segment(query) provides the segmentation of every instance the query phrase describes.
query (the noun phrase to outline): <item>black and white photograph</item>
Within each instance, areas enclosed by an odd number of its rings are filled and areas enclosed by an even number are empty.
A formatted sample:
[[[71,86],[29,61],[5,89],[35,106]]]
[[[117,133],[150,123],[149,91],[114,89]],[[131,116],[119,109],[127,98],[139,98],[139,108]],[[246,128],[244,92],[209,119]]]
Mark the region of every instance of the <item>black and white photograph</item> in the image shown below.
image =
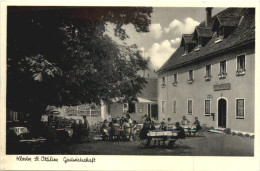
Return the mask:
[[[6,60],[6,82],[0,84],[5,87],[5,107],[5,120],[0,122],[4,125],[5,140],[4,149],[6,156],[13,156],[18,160],[27,160],[30,155],[52,156],[41,160],[54,160],[57,155],[71,155],[76,157],[62,161],[80,160],[76,156],[125,156],[210,157],[255,157],[256,109],[256,18],[256,7],[186,6],[179,7],[169,6],[98,6],[26,5],[7,5],[6,10],[6,56],[0,56]],[[87,157],[87,162],[95,162],[96,158]]]

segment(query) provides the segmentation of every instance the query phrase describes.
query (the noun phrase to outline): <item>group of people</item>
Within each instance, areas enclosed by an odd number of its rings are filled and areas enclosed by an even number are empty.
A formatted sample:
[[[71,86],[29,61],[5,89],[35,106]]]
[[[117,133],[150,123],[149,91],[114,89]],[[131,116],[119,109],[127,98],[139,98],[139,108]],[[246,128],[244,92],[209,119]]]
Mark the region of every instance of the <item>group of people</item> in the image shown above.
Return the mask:
[[[151,137],[148,137],[147,133],[150,131],[152,131],[156,130],[154,123],[151,119],[150,117],[146,117],[144,121],[143,126],[140,132],[139,137],[141,139],[148,139],[147,144],[146,143],[147,147],[150,143],[151,139]],[[175,124],[175,128],[174,130],[178,131],[177,138],[181,138],[182,139],[186,137],[185,132],[183,127],[185,127],[185,125],[189,125],[190,123],[190,122],[184,115],[183,118],[181,122],[176,122]],[[172,130],[172,128],[170,128],[169,123],[171,120],[172,119],[168,118],[167,123],[163,122],[161,122],[159,129],[159,130],[163,131]],[[195,116],[195,120],[193,124],[196,128],[196,131],[198,131],[202,129],[200,123],[197,116],[196,118]],[[166,138],[164,138],[163,141],[164,144],[166,139]]]
[[[87,142],[85,141],[89,142],[91,141],[90,134],[90,129],[89,124],[85,116],[83,118],[83,123],[81,119],[77,121],[75,120],[73,120],[73,122],[71,126],[72,130],[73,128],[73,133],[72,138],[73,142],[80,143]]]
[[[133,122],[129,114],[126,114],[126,117],[121,117],[119,120],[115,119],[114,119],[110,122],[109,122],[105,119],[102,125],[101,126],[100,131],[102,135],[102,139],[105,140],[113,140],[116,135],[117,139],[121,138],[123,139],[132,138],[130,137],[135,138],[135,137],[137,130],[137,123],[135,119]]]

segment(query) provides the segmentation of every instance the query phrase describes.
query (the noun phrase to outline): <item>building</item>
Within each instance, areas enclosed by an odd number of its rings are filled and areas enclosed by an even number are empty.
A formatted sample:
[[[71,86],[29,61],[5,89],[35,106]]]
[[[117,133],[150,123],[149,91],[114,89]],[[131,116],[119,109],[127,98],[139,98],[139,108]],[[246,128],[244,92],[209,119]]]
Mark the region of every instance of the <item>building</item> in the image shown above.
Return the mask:
[[[146,69],[148,70],[139,71],[138,74],[142,76],[146,79],[147,83],[142,91],[142,94],[138,95],[138,102],[127,103],[117,102],[115,99],[113,103],[109,104],[102,105],[101,113],[104,113],[104,116],[109,117],[106,119],[113,118],[118,118],[125,117],[125,114],[128,113],[130,114],[132,119],[137,121],[139,123],[143,121],[144,115],[150,116],[152,118],[156,120],[158,119],[158,103],[157,101],[158,97],[157,90],[158,78],[157,74],[154,69]]]
[[[159,121],[170,117],[174,122],[181,121],[184,115],[192,122],[194,122],[194,118],[198,117],[201,123],[218,128],[232,128],[230,130],[254,133],[255,103],[255,8],[229,8],[221,12],[214,16],[211,16],[212,8],[206,8],[206,20],[198,25],[192,34],[183,34],[180,46],[163,66],[158,70],[158,92],[159,114]]]

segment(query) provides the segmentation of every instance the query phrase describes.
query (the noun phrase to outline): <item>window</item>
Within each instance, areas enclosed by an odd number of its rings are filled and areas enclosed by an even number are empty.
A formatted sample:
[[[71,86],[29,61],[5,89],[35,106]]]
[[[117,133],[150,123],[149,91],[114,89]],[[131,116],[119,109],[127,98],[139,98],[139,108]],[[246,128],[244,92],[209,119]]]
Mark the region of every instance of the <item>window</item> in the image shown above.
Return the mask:
[[[166,82],[165,77],[162,77],[162,84],[160,85],[165,86],[166,86]]]
[[[226,72],[226,61],[221,61],[220,64],[220,72],[218,76],[220,77],[218,78],[226,78],[227,73]]]
[[[108,104],[107,107],[108,114],[112,113],[111,112],[111,104]]]
[[[165,101],[162,101],[161,103],[162,105],[161,110],[164,114],[165,110]]]
[[[136,112],[136,108],[135,103],[129,102],[128,105],[128,113],[135,113]]]
[[[178,82],[177,79],[177,74],[174,74],[173,77],[173,85],[176,86]]]
[[[221,42],[223,40],[224,36],[224,28],[223,27],[219,27],[217,30],[217,38],[215,42],[216,43]]]
[[[245,54],[237,56],[237,68],[236,75],[238,76],[246,74],[245,73]]]
[[[205,100],[205,115],[210,115],[210,100]]]
[[[202,45],[202,38],[200,37],[199,36],[196,42],[196,46],[195,51],[198,51]]]
[[[124,103],[123,106],[123,113],[126,113],[128,110],[128,103]]]
[[[186,42],[183,47],[184,48],[184,52],[182,56],[186,56],[187,52],[188,53],[189,46]]]
[[[211,65],[206,65],[206,76],[204,77],[206,81],[210,81],[211,79]]]
[[[143,113],[143,108],[139,108],[139,113]]]
[[[236,118],[243,119],[244,117],[244,99],[237,99],[236,102]]]
[[[174,100],[173,103],[173,113],[176,113],[176,100]]]
[[[194,79],[193,74],[193,70],[189,70],[189,76],[188,83],[192,83],[194,81],[193,77]]]
[[[191,115],[192,115],[192,100],[188,100],[188,114]]]

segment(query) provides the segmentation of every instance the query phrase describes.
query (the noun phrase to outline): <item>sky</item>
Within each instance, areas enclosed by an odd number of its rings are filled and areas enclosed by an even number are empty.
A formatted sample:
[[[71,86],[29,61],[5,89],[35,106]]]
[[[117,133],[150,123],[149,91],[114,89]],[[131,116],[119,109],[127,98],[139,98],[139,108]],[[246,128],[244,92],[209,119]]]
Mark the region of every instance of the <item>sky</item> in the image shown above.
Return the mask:
[[[194,8],[168,7],[154,7],[151,16],[151,24],[149,28],[150,32],[146,33],[139,33],[135,31],[133,25],[128,25],[124,26],[125,29],[130,38],[123,42],[129,45],[136,44],[143,53],[142,53],[145,58],[150,57],[152,65],[152,69],[158,69],[166,62],[179,46],[180,44],[182,34],[189,34],[193,32],[195,28],[200,22],[205,21],[206,16],[206,12],[205,8]],[[114,26],[110,23],[107,27],[107,34],[111,36],[115,41],[119,43],[124,43],[117,38],[113,36],[113,30]],[[216,14],[225,9],[226,8],[212,8],[212,17]]]

